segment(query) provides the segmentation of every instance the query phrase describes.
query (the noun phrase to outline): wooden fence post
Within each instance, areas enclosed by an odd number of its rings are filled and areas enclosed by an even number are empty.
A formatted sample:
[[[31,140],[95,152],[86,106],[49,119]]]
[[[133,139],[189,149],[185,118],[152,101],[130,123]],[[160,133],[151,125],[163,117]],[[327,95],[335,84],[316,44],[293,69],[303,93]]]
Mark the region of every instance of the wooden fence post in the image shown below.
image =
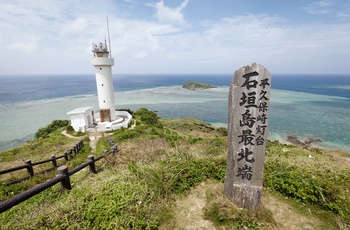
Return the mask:
[[[96,171],[94,157],[93,155],[89,155],[88,157],[88,161],[90,162],[89,166],[91,174],[92,173],[96,173]]]
[[[68,167],[65,165],[58,167],[58,176],[64,176],[64,178],[61,182],[61,188],[62,192],[67,189],[67,190],[71,190],[71,185],[69,176]]]
[[[27,167],[27,170],[30,176],[33,177],[34,175],[33,167],[31,161],[32,160],[26,160],[25,163]]]
[[[52,166],[55,168],[57,168],[57,163],[55,155],[51,155]]]
[[[65,161],[68,161],[68,152],[64,152],[64,157]]]

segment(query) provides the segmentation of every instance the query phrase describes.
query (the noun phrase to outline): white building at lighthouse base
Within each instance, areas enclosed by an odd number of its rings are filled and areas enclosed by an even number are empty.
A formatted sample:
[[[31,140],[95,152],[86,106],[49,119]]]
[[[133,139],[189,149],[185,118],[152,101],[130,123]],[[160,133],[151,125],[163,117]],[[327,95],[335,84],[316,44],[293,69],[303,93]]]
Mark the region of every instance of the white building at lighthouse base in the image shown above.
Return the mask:
[[[82,108],[77,108],[66,113],[69,115],[71,120],[71,125],[76,132],[85,132],[90,128],[94,126],[94,122],[93,117],[94,119],[93,107],[80,107]]]
[[[122,128],[128,128],[129,124],[132,119],[132,115],[125,111],[115,111],[116,119],[110,122],[106,121],[105,123],[100,121],[99,113],[93,113],[93,107],[85,107],[77,108],[66,113],[70,116],[71,121],[71,125],[76,132],[86,132],[94,130],[101,131],[101,132],[108,131],[116,130]]]
[[[119,129],[123,127],[124,128],[128,128],[128,126],[130,122],[132,119],[132,115],[125,111],[115,111],[116,119],[112,121],[107,121],[101,122],[100,119],[99,113],[97,113],[94,115],[94,119],[97,124],[97,131],[110,131]]]

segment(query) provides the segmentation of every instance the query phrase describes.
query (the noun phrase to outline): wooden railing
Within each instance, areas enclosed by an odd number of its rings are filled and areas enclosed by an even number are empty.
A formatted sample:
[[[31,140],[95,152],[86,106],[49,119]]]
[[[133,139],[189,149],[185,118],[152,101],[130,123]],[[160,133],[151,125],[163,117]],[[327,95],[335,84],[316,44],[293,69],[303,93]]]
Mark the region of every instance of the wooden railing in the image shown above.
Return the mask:
[[[65,162],[71,160],[79,151],[83,146],[83,141],[81,140],[73,147],[66,152],[63,153],[63,155],[56,157],[55,155],[51,155],[50,159],[32,163],[31,160],[26,160],[24,165],[8,169],[2,170],[0,170],[0,175],[20,170],[26,168],[29,175],[25,177],[12,181],[5,183],[5,185],[9,185],[21,182],[22,181],[26,180],[34,176],[34,171],[33,166],[39,165],[50,162],[52,163],[52,167],[36,173],[37,174],[41,174],[52,170],[58,167],[57,162],[58,159],[64,158]]]
[[[56,177],[43,183],[32,188],[27,190],[26,191],[0,203],[0,213],[1,213],[20,203],[41,192],[47,189],[60,182],[61,184],[61,188],[62,192],[66,190],[71,190],[70,176],[78,172],[88,166],[91,173],[97,173],[95,163],[109,154],[113,154],[113,155],[117,152],[117,148],[114,143],[110,151],[105,150],[103,154],[95,159],[93,155],[88,155],[88,161],[68,171],[68,167],[65,165],[58,167],[58,173]]]
[[[114,141],[111,140],[109,136],[106,137],[109,144],[111,148],[111,152],[117,153],[118,151],[117,146],[114,142]]]

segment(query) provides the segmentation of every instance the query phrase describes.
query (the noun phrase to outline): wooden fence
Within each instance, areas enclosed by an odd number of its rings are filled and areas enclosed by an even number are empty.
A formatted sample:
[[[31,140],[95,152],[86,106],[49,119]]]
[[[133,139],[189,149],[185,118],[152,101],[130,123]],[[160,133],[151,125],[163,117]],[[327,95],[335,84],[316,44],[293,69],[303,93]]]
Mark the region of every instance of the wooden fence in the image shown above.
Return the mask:
[[[111,140],[109,136],[105,137],[107,138],[108,144],[109,144],[111,148],[111,152],[115,152],[114,153],[118,152],[117,145]]]
[[[105,150],[103,154],[95,159],[93,155],[88,155],[88,161],[79,166],[78,166],[71,170],[68,170],[68,167],[65,165],[58,167],[58,173],[56,177],[43,183],[32,188],[27,190],[26,191],[0,203],[0,213],[1,213],[20,203],[41,192],[60,182],[61,184],[61,190],[62,192],[66,190],[71,190],[70,176],[78,172],[88,166],[91,173],[97,173],[95,166],[95,163],[109,154],[113,154],[117,153],[117,148],[116,144],[107,137],[109,143],[111,147],[110,151]]]
[[[26,168],[29,175],[25,177],[6,183],[5,185],[9,185],[21,182],[21,181],[26,180],[34,176],[34,171],[33,166],[34,166],[50,162],[52,163],[52,167],[48,169],[35,173],[37,174],[41,174],[52,170],[58,167],[57,162],[57,160],[63,158],[67,161],[72,159],[79,151],[83,146],[83,141],[81,140],[73,147],[67,151],[62,154],[64,155],[59,156],[51,155],[50,159],[32,163],[31,160],[26,160],[24,165],[8,169],[2,170],[0,170],[0,175],[20,170]]]

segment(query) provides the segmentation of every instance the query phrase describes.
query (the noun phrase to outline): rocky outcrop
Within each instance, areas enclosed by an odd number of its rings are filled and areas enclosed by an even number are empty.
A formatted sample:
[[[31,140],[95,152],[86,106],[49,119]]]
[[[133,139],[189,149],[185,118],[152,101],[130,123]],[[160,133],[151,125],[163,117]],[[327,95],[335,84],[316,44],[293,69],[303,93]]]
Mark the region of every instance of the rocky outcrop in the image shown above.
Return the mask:
[[[199,82],[187,82],[183,85],[183,89],[184,88],[192,90],[202,90],[212,88],[217,88],[216,86],[209,84],[207,84]]]
[[[303,142],[298,139],[295,134],[291,134],[293,135],[288,135],[287,140],[289,142],[297,146],[305,147],[309,147],[312,143],[318,142],[322,142],[322,140],[318,138],[309,138],[307,139]]]

